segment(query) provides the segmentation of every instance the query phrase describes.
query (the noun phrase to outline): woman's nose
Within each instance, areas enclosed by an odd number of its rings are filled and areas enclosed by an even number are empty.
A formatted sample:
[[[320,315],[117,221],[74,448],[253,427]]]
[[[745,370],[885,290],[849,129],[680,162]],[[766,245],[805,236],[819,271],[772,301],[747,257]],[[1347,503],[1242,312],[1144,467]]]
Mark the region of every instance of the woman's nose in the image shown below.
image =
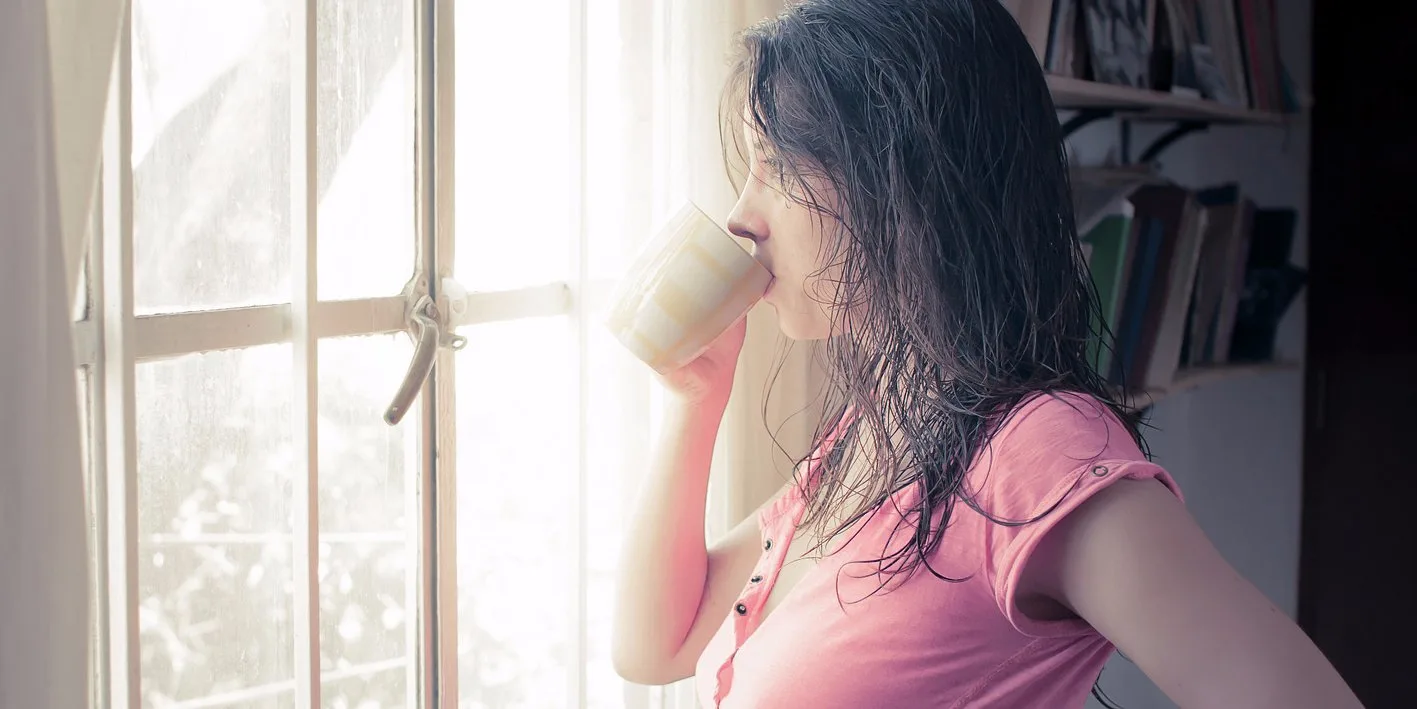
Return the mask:
[[[750,240],[756,243],[761,241],[767,237],[766,223],[752,209],[746,194],[741,196],[728,216],[726,224],[729,232],[736,236]]]

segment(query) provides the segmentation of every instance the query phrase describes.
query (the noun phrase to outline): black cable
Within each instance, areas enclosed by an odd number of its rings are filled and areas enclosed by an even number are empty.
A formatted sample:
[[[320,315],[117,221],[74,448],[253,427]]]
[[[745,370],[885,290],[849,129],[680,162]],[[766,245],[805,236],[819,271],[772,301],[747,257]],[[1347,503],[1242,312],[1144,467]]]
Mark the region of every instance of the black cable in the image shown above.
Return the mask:
[[[1107,709],[1124,709],[1109,697],[1101,686],[1101,673],[1100,671],[1098,677],[1095,681],[1091,691],[1092,696]]]

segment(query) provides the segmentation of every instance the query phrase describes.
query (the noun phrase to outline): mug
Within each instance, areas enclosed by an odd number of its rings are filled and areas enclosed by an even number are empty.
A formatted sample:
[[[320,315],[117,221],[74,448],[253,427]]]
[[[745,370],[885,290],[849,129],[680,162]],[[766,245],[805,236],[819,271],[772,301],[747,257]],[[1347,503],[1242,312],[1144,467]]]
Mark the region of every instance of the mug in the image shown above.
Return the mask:
[[[722,334],[761,299],[773,277],[729,234],[692,202],[687,202],[657,230],[617,285],[605,323],[615,338],[639,359],[661,374],[677,369],[697,358]]]

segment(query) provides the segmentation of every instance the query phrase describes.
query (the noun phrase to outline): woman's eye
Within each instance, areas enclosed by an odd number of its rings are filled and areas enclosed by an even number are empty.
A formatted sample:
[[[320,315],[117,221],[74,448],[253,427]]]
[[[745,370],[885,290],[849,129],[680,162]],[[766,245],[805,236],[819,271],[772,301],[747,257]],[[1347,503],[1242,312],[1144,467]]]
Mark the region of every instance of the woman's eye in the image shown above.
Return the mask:
[[[786,166],[782,161],[776,158],[764,158],[764,166],[769,176],[779,183],[784,180]]]

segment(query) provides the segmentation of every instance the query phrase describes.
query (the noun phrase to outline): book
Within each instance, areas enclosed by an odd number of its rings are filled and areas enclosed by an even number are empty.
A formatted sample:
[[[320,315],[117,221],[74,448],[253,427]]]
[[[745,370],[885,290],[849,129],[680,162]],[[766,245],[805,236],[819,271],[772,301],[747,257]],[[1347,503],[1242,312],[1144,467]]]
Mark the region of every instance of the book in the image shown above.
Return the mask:
[[[1070,173],[1075,224],[1077,232],[1082,235],[1090,231],[1121,202],[1141,185],[1163,181],[1151,170],[1132,170],[1093,168],[1075,168]]]
[[[1050,74],[1072,77],[1086,77],[1089,67],[1084,14],[1082,7],[1083,0],[1053,0],[1052,23],[1049,35],[1048,58],[1045,68]]]
[[[1220,0],[1171,0],[1180,19],[1178,24],[1195,86],[1203,97],[1226,105],[1241,106],[1228,68],[1225,64],[1227,53],[1223,44],[1224,38],[1216,3]]]
[[[1203,94],[1193,51],[1196,29],[1194,25],[1194,6],[1191,0],[1161,0],[1157,9],[1157,30],[1153,45],[1158,55],[1153,62],[1153,88],[1193,98],[1201,98]]]
[[[1016,20],[1033,50],[1040,65],[1046,65],[1052,14],[1055,0],[1000,0],[1004,6]]]
[[[1194,366],[1207,364],[1213,361],[1212,339],[1227,281],[1228,261],[1233,241],[1239,238],[1239,207],[1241,192],[1238,184],[1232,182],[1201,190],[1197,194],[1197,198],[1206,214],[1206,230],[1196,271],[1191,305],[1188,314],[1181,360],[1183,366]]]
[[[1126,267],[1124,277],[1126,283],[1116,341],[1116,349],[1110,365],[1108,381],[1116,385],[1124,385],[1132,378],[1136,356],[1153,280],[1165,235],[1164,223],[1158,218],[1138,210],[1134,217],[1134,231],[1135,247]]]
[[[1134,386],[1138,388],[1162,388],[1171,384],[1179,367],[1186,326],[1186,317],[1194,287],[1196,270],[1206,231],[1207,214],[1193,191],[1177,186],[1160,199],[1166,200],[1157,205],[1159,215],[1166,221],[1167,241],[1171,249],[1170,254],[1163,254],[1164,264],[1153,276],[1156,281],[1139,352],[1146,355],[1135,372]]]
[[[1224,260],[1222,291],[1218,305],[1215,322],[1208,334],[1202,356],[1202,362],[1218,364],[1228,361],[1231,341],[1239,303],[1244,290],[1244,280],[1256,205],[1242,195],[1234,208],[1235,214],[1223,217],[1234,219],[1233,229]]]
[[[1093,80],[1100,82],[1148,89],[1151,84],[1149,67],[1152,50],[1147,9],[1148,3],[1143,0],[1079,0],[1085,17],[1086,37]]]
[[[1250,103],[1237,30],[1234,0],[1199,0],[1199,11],[1198,28],[1205,44],[1213,55],[1216,70],[1219,72],[1223,87],[1216,86],[1214,99],[1228,105],[1239,107],[1249,107]]]
[[[1089,270],[1098,298],[1100,320],[1093,323],[1094,335],[1090,343],[1089,359],[1095,370],[1101,373],[1109,372],[1115,345],[1105,346],[1104,332],[1116,335],[1119,327],[1126,275],[1125,266],[1129,255],[1134,209],[1129,201],[1124,199],[1115,201],[1083,238],[1083,243],[1090,247]]]

